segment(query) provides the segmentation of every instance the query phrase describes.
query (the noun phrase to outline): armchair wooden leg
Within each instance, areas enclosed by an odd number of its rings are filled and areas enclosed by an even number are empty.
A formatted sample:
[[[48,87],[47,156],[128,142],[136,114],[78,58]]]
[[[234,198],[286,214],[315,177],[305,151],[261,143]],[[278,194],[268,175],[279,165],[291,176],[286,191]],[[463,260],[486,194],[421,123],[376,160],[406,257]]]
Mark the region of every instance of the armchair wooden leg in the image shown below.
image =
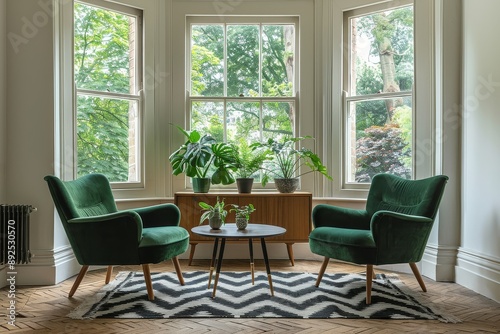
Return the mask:
[[[84,277],[89,267],[88,265],[84,265],[81,269],[70,291],[68,297],[72,297],[76,291]]]
[[[319,272],[318,275],[318,277],[315,286],[318,287],[319,287],[319,285],[326,269],[330,259],[329,258],[325,256],[325,257]]]
[[[180,266],[180,265],[179,261],[177,257],[173,257],[172,260],[173,263],[179,280],[180,284],[183,285],[185,284],[182,273]]]
[[[428,292],[427,291],[425,284],[423,280],[415,263],[409,263],[414,275],[416,278],[421,288],[424,292]]]
[[[373,269],[373,265],[369,264],[367,264],[366,271],[366,303],[367,305],[371,304],[371,291],[372,287]]]
[[[152,285],[151,275],[150,271],[149,264],[142,264],[143,271],[144,275],[144,278],[146,285],[148,295],[148,299],[151,301],[154,300],[154,293]]]
[[[110,282],[111,274],[112,276],[113,266],[108,266],[107,271],[105,282],[105,284],[107,284]]]

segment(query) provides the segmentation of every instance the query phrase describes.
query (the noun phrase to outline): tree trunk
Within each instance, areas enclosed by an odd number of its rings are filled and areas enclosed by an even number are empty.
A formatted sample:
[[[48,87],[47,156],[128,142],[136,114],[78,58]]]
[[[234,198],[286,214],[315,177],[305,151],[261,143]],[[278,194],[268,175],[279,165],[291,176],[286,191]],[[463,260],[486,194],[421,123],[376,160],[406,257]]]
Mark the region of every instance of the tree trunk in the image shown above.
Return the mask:
[[[383,36],[378,38],[377,42],[380,59],[380,63],[383,80],[383,92],[399,92],[400,88],[398,83],[396,79],[396,72],[394,60],[394,53],[392,48],[392,44],[388,36]],[[402,105],[403,101],[400,99],[387,99],[385,103],[386,103],[386,107],[388,116],[387,119],[387,123],[391,122],[394,111],[399,105]],[[376,22],[385,22],[385,14],[379,14],[381,20],[376,20]]]
[[[293,25],[285,25],[284,29],[285,47],[285,59],[286,73],[288,82],[294,83],[294,59],[295,37],[295,29]],[[295,128],[296,110],[294,103],[289,103],[290,109],[289,118],[293,128],[294,126]],[[294,97],[295,91],[291,93]],[[292,88],[295,90],[295,87]]]

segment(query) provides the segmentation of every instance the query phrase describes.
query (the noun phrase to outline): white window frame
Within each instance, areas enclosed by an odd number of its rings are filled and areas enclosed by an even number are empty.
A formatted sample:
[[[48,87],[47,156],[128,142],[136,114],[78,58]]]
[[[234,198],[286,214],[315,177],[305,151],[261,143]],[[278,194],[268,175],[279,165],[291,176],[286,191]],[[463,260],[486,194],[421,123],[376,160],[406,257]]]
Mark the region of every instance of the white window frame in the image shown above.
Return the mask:
[[[165,180],[158,176],[159,158],[155,154],[157,149],[155,116],[155,90],[165,85],[164,79],[166,71],[155,63],[157,49],[156,44],[156,39],[159,11],[158,7],[165,8],[159,5],[153,0],[120,0],[111,2],[105,1],[106,7],[120,8],[121,5],[141,10],[143,15],[142,40],[142,72],[141,79],[144,87],[140,96],[127,96],[128,98],[140,100],[141,113],[139,118],[140,126],[139,148],[141,161],[139,182],[117,182],[111,184],[116,199],[153,198],[166,196],[154,183]],[[57,98],[56,107],[58,111],[56,115],[56,141],[56,173],[64,179],[70,180],[76,178],[77,159],[76,152],[76,89],[73,77],[73,48],[74,42],[73,31],[74,1],[56,3],[58,13],[55,31],[57,43],[56,48],[55,63],[58,79],[56,83]],[[91,4],[100,2],[95,0],[83,0]]]
[[[143,54],[143,11],[139,9],[121,4],[108,2],[101,0],[75,0],[75,3],[79,3],[90,6],[124,14],[125,15],[135,17],[136,21],[135,47],[134,62],[135,74],[134,72],[136,92],[127,94],[121,93],[88,89],[75,87],[76,102],[79,96],[83,96],[114,99],[135,102],[137,107],[137,111],[136,119],[137,123],[134,130],[135,136],[134,140],[136,165],[136,180],[120,182],[111,182],[112,188],[134,188],[139,185],[143,185],[144,176],[142,172],[143,160],[141,147],[142,145],[142,125],[141,123],[143,110],[143,62],[142,58]],[[75,110],[78,108],[75,104]]]
[[[335,182],[323,184],[323,196],[344,199],[365,199],[371,184],[347,184],[345,177],[346,162],[344,152],[346,143],[344,109],[345,102],[343,80],[343,71],[344,67],[343,48],[348,46],[343,37],[344,13],[350,11],[377,4],[384,6],[393,0],[372,1],[368,0],[335,0],[318,3],[317,12],[322,13],[321,18],[323,53],[321,67],[324,77],[322,90],[323,94],[323,123],[322,127],[323,137],[322,145],[326,164],[332,167],[332,176]],[[432,19],[433,5],[432,0],[413,1],[414,11],[414,44],[415,44],[413,106],[413,148],[413,176],[417,178],[433,175],[435,170],[435,159],[436,149],[434,145],[436,135],[433,130],[436,119],[436,112],[434,102],[434,85],[433,48],[431,35],[433,24]]]
[[[343,39],[345,42],[344,52],[348,55],[343,59],[348,59],[343,64],[342,74],[343,74],[342,82],[343,88],[342,96],[343,102],[342,106],[343,118],[343,137],[344,143],[342,156],[343,168],[342,187],[349,189],[367,189],[370,183],[349,181],[350,165],[349,152],[352,145],[349,133],[349,104],[353,102],[358,102],[379,100],[391,98],[406,97],[413,97],[413,91],[403,91],[391,93],[385,92],[381,92],[376,94],[352,95],[351,90],[353,77],[350,75],[352,72],[352,53],[350,52],[351,38],[350,30],[345,28],[350,27],[349,23],[350,19],[386,10],[391,10],[412,5],[414,1],[408,0],[394,0],[379,4],[372,4],[365,7],[352,9],[348,11],[344,11],[343,32]],[[414,131],[414,108],[412,108],[412,127]],[[412,161],[414,161],[414,143],[412,140]],[[412,167],[412,175],[414,170]]]
[[[292,96],[281,96],[271,97],[263,96],[255,97],[247,96],[243,97],[231,96],[227,96],[227,84],[224,85],[224,96],[205,97],[191,94],[191,57],[188,57],[188,61],[186,71],[186,80],[188,83],[187,99],[186,103],[187,111],[187,119],[189,123],[191,121],[192,103],[196,101],[213,102],[221,102],[224,107],[224,119],[227,115],[227,105],[231,102],[254,102],[260,104],[260,119],[262,119],[263,109],[264,102],[293,102],[296,115],[296,121],[293,127],[294,137],[298,130],[298,122],[300,113],[299,106],[299,93],[296,89],[298,85],[297,81],[299,69],[300,59],[297,49],[300,34],[298,17],[274,16],[259,17],[251,16],[226,16],[222,17],[206,16],[188,16],[186,20],[186,31],[191,32],[193,24],[194,25],[207,24],[216,24],[224,26],[224,31],[226,31],[226,26],[231,24],[254,25],[258,25],[261,33],[262,25],[273,24],[285,24],[294,25],[295,44],[293,94]],[[191,51],[191,33],[186,35],[186,54],[189,55]],[[211,188],[216,189],[218,188],[225,189],[229,188],[236,189],[236,184],[226,186],[216,185],[212,185]],[[226,118],[223,122],[224,126],[224,141],[227,140]],[[254,182],[253,189],[263,189],[260,182]],[[225,67],[224,74],[224,82],[227,83],[227,67]],[[260,76],[259,89],[260,94],[262,90],[262,79]],[[262,70],[262,62],[259,60],[259,70]],[[269,183],[274,185],[274,182]]]
[[[189,43],[190,27],[188,21],[192,17],[202,20],[207,16],[211,16],[217,21],[213,23],[223,23],[221,17],[226,16],[232,20],[241,20],[245,18],[253,17],[252,23],[259,21],[262,17],[270,19],[270,23],[276,22],[285,23],[279,17],[297,18],[298,22],[296,26],[296,58],[301,59],[314,59],[314,2],[307,0],[290,1],[286,0],[268,1],[263,2],[258,0],[219,2],[196,0],[191,1],[173,0],[172,36],[183,36],[182,44],[173,38],[173,51],[173,62],[179,65],[173,66],[173,96],[183,96],[183,100],[176,98],[173,106],[174,110],[184,110],[183,114],[176,111],[173,115],[173,123],[189,130],[190,120],[189,110],[190,76],[183,70],[190,67]],[[299,136],[308,135],[316,137],[314,122],[314,65],[311,60],[309,64],[295,60],[296,79],[295,90],[297,96],[281,98],[286,100],[297,99],[296,107],[297,115],[295,126],[295,135]],[[173,178],[173,191],[192,191],[190,180],[182,174]],[[301,177],[301,190],[315,192],[315,172]],[[171,133],[171,152],[178,148],[186,139],[172,126]],[[211,189],[234,191],[236,188],[236,184],[225,186],[212,185]],[[269,185],[264,189],[260,189],[260,184],[253,187],[257,191],[277,191]],[[304,144],[314,146],[318,141]],[[301,91],[300,87],[307,87],[306,91]],[[199,97],[192,96],[193,101]],[[267,97],[259,99],[265,101]],[[269,98],[275,100],[280,98]],[[180,65],[185,63],[185,67]]]

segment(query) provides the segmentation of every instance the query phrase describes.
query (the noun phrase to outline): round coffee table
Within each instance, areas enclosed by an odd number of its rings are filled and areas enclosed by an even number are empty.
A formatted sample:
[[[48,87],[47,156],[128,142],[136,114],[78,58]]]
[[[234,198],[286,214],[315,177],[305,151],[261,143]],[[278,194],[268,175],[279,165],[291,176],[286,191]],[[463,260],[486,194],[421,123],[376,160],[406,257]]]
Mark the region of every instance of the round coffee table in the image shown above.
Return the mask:
[[[214,244],[209,276],[208,288],[210,288],[213,271],[216,263],[217,265],[216,274],[213,287],[212,298],[215,297],[224,251],[226,239],[248,239],[249,243],[250,263],[252,279],[252,284],[254,284],[254,275],[253,248],[252,239],[256,238],[260,238],[264,260],[266,267],[267,274],[271,295],[274,296],[269,261],[266,247],[265,238],[277,236],[286,233],[286,229],[278,226],[262,224],[248,224],[247,228],[243,230],[238,230],[235,224],[226,224],[217,230],[212,229],[207,225],[201,225],[191,229],[192,232],[201,236],[214,238]],[[220,238],[221,240],[220,248],[217,263],[216,258],[219,240]]]

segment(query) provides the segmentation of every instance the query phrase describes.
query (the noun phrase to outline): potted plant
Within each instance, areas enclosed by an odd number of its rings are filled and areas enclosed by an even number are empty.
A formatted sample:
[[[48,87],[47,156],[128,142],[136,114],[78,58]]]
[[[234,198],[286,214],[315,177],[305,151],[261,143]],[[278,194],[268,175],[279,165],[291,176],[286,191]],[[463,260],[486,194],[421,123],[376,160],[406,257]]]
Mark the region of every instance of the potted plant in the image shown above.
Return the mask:
[[[201,135],[198,131],[194,130],[189,132],[177,126],[176,126],[187,138],[186,142],[170,155],[169,160],[172,165],[174,176],[183,173],[192,178],[194,192],[207,193],[211,184],[221,184],[226,185],[236,182],[232,173],[236,168],[234,148],[231,144],[218,142],[208,134]],[[212,176],[208,176],[208,172],[213,170]]]
[[[250,204],[242,206],[240,206],[236,204],[231,204],[232,208],[229,212],[235,212],[236,218],[236,224],[237,228],[241,230],[246,228],[247,227],[250,216],[250,214],[256,210],[253,205],[254,204]]]
[[[292,193],[297,189],[299,182],[299,177],[306,174],[314,172],[319,172],[332,181],[332,177],[328,174],[327,169],[322,163],[320,158],[308,148],[303,147],[299,149],[295,148],[296,143],[305,139],[313,139],[309,136],[303,136],[305,137],[285,138],[280,142],[270,138],[267,142],[261,143],[256,143],[251,145],[253,149],[265,148],[270,150],[273,155],[273,159],[268,163],[263,165],[262,169],[264,173],[262,180],[262,185],[265,186],[269,180],[271,176],[274,178],[275,184],[279,192],[284,193]],[[302,168],[307,166],[307,169]]]
[[[213,206],[205,202],[199,202],[199,206],[204,210],[200,218],[199,224],[201,225],[204,221],[208,219],[209,225],[212,229],[220,229],[225,223],[225,219],[228,212],[225,208],[224,198],[221,202],[218,196],[216,202]]]
[[[236,154],[235,158],[237,169],[235,170],[238,193],[251,193],[254,177],[253,179],[254,174],[260,170],[264,162],[265,161],[271,158],[269,149],[253,149],[250,147],[245,139],[240,139],[239,143],[235,150]]]

